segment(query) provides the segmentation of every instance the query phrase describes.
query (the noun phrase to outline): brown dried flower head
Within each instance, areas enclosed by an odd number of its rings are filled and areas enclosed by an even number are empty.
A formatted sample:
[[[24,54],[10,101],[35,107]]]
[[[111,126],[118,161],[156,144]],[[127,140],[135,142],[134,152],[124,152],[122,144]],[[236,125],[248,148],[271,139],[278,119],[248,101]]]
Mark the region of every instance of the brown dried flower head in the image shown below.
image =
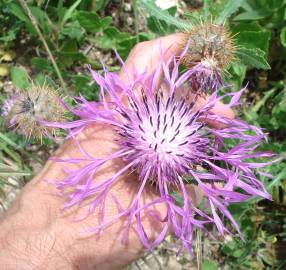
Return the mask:
[[[233,36],[229,32],[224,24],[215,24],[211,22],[205,22],[196,26],[190,31],[185,33],[185,37],[182,45],[185,49],[187,43],[189,42],[189,48],[187,52],[183,58],[182,62],[186,67],[191,68],[197,64],[202,63],[210,69],[215,70],[222,72],[226,70],[230,64],[235,60],[235,56],[236,48],[234,44]]]
[[[18,92],[14,97],[6,101],[2,115],[4,116],[11,126],[13,126],[26,136],[29,137],[33,136],[42,140],[42,136],[54,137],[58,134],[58,130],[55,128],[45,126],[41,121],[54,122],[61,122],[65,121],[66,110],[61,102],[60,97],[57,91],[46,85],[41,86],[32,84],[31,88],[25,91]]]

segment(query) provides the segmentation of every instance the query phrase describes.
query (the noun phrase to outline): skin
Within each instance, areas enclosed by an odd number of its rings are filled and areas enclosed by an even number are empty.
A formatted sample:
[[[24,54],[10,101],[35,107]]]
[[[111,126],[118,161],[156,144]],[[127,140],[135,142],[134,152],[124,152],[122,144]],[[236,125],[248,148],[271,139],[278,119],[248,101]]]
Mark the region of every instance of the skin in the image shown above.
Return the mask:
[[[105,270],[120,269],[141,256],[145,250],[137,235],[132,224],[128,236],[126,245],[121,242],[120,233],[124,228],[124,218],[108,227],[100,237],[96,235],[83,236],[83,231],[98,224],[98,213],[88,217],[80,222],[75,222],[75,218],[82,217],[88,209],[84,206],[79,209],[72,209],[64,213],[60,211],[64,199],[56,195],[57,191],[54,185],[47,183],[47,179],[62,179],[66,176],[62,168],[63,164],[48,161],[39,175],[26,185],[12,207],[0,221],[0,253],[1,269],[46,269],[98,269]],[[131,70],[133,65],[140,71],[147,69],[149,73],[158,66],[160,58],[160,46],[165,49],[172,45],[166,56],[166,61],[172,54],[179,55],[182,49],[179,42],[183,39],[183,34],[175,34],[154,40],[140,43],[133,48],[125,64],[125,70],[120,72],[121,79],[126,80],[125,71]],[[77,138],[84,149],[88,150],[90,154],[99,158],[107,156],[116,151],[117,147],[114,134],[110,127],[101,125],[94,125],[89,128]],[[116,196],[124,208],[128,207],[131,203],[138,188],[138,180],[135,174],[127,173],[112,187],[112,194]],[[108,162],[97,174],[93,182],[101,182],[116,173],[123,165],[122,160],[118,159]],[[55,156],[61,158],[81,157],[83,155],[72,141],[68,141],[56,151]],[[153,240],[161,228],[153,219],[146,215],[143,220],[147,234]],[[110,219],[119,212],[112,198],[106,201],[106,220]],[[218,103],[213,109],[216,113],[233,119],[234,115],[228,106]],[[156,191],[147,188],[144,194],[144,201],[149,202],[156,198]],[[195,188],[190,187],[189,192],[194,201],[200,200],[200,194]],[[165,211],[165,205],[157,205],[155,209],[163,218]],[[197,109],[207,101],[201,98],[197,102],[195,109]],[[215,123],[210,123],[214,128],[219,126]],[[82,163],[75,166],[82,166]]]

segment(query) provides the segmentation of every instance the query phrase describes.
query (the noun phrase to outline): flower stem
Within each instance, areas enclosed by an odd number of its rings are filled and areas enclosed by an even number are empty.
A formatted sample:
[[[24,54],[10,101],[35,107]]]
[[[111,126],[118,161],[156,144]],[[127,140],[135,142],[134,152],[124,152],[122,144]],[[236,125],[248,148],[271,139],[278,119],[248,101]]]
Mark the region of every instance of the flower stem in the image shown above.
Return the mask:
[[[136,42],[139,43],[139,29],[138,14],[138,9],[137,0],[133,0],[133,4],[134,16],[134,21],[136,36]]]
[[[61,84],[61,86],[65,94],[68,96],[67,88],[59,68],[55,60],[47,43],[39,27],[38,28],[38,24],[37,20],[32,13],[28,5],[25,0],[19,0],[20,3],[23,8],[27,14],[32,23],[35,28],[35,29],[38,34],[39,38],[43,44],[48,55],[51,61],[57,75]]]

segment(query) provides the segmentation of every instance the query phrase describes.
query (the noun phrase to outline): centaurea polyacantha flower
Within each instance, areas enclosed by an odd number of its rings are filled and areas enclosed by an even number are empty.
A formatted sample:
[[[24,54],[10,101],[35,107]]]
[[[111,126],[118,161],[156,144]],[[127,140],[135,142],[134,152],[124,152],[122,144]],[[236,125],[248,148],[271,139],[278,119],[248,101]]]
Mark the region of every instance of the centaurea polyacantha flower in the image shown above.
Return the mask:
[[[53,137],[57,134],[57,129],[47,127],[40,122],[42,121],[57,122],[65,120],[65,116],[66,110],[61,101],[61,99],[58,93],[50,87],[46,85],[40,86],[32,83],[32,86],[26,90],[17,91],[15,95],[5,101],[2,108],[2,115],[5,119],[8,125],[16,128],[24,135],[28,137],[33,136],[42,140],[43,136]]]
[[[233,39],[231,35],[223,24],[217,24],[210,22],[205,22],[193,27],[190,31],[185,33],[184,39],[182,43],[183,49],[188,45],[188,49],[181,62],[188,68],[192,68],[195,72],[190,79],[191,91],[200,95],[208,94],[219,89],[223,84],[222,76],[229,66],[235,59],[236,48]]]
[[[66,171],[67,175],[64,179],[53,182],[66,199],[63,209],[82,205],[85,201],[89,206],[89,214],[93,214],[97,208],[100,213],[100,224],[95,228],[91,228],[88,232],[101,233],[108,226],[122,217],[126,217],[126,229],[122,236],[124,241],[131,223],[135,220],[138,234],[146,248],[151,249],[162,241],[170,229],[181,241],[183,246],[191,253],[192,247],[193,232],[195,228],[206,229],[209,223],[214,223],[221,235],[231,233],[223,223],[224,218],[228,218],[239,233],[239,227],[227,208],[230,203],[242,202],[254,196],[270,199],[270,196],[256,176],[256,169],[269,165],[271,161],[263,163],[251,162],[251,159],[274,156],[270,153],[255,151],[265,137],[261,130],[240,120],[228,119],[215,114],[210,110],[219,99],[216,92],[210,97],[206,105],[197,111],[193,111],[193,102],[181,95],[183,84],[189,80],[193,73],[192,69],[179,76],[179,60],[171,59],[167,64],[162,61],[161,66],[150,75],[139,74],[134,70],[134,82],[124,83],[117,74],[106,72],[103,77],[91,70],[92,76],[101,89],[101,102],[90,102],[81,97],[77,98],[78,106],[71,111],[81,119],[68,123],[49,123],[50,126],[66,128],[70,131],[70,137],[76,140],[76,135],[94,123],[104,124],[113,128],[117,135],[119,150],[107,157],[101,159],[93,156],[77,144],[85,157],[79,159],[85,163],[81,168]],[[134,171],[138,178],[138,192],[127,209],[118,206],[119,213],[112,220],[105,220],[104,216],[106,199],[112,197],[112,186],[120,180],[120,176]],[[141,219],[141,214],[150,211],[150,215],[155,216],[150,207],[163,203],[168,211],[163,219],[157,215],[158,222],[162,224],[162,231],[154,242],[149,239]],[[93,183],[93,178],[105,163],[115,159],[122,159],[125,165],[113,176],[99,183]],[[205,202],[201,210],[196,206],[188,194],[188,180],[197,185],[204,192]],[[148,185],[157,190],[158,198],[144,204],[143,195]],[[238,104],[242,91],[230,94],[230,107]],[[212,120],[224,127],[217,130],[207,127],[205,119]],[[161,70],[163,70],[166,90],[157,89]],[[57,161],[68,163],[78,163],[77,157]],[[229,148],[225,141],[229,139],[236,140],[237,144]],[[176,202],[177,195],[181,197],[182,203]],[[170,63],[175,64],[170,71]]]

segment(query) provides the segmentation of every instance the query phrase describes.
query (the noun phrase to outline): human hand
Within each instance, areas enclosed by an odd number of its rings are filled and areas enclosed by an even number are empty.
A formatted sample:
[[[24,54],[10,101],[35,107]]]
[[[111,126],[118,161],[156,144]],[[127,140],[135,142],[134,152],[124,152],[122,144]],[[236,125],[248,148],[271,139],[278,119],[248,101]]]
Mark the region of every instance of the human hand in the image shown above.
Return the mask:
[[[72,209],[64,213],[59,210],[63,203],[63,199],[57,195],[56,188],[44,180],[55,179],[62,179],[66,176],[61,165],[52,161],[48,161],[41,173],[37,176],[25,187],[12,208],[0,224],[0,256],[3,269],[44,269],[119,269],[139,257],[145,251],[134,229],[130,230],[127,243],[123,244],[119,236],[124,227],[124,218],[108,227],[100,237],[93,235],[85,238],[82,233],[86,229],[94,227],[98,224],[98,212],[79,222],[74,222],[74,217],[84,215],[86,211],[85,205],[80,209]],[[158,67],[160,60],[160,45],[163,50],[172,45],[165,57],[168,58],[181,53],[182,47],[180,43],[182,34],[176,34],[155,40],[141,43],[134,47],[126,61],[125,68],[130,71],[134,64],[139,72],[147,69],[148,74]],[[115,135],[110,127],[97,124],[87,129],[76,138],[83,148],[87,150],[92,155],[100,158],[110,155],[117,147],[115,140]],[[112,193],[121,202],[122,206],[127,207],[131,204],[138,184],[136,174],[125,174],[112,188]],[[96,175],[94,182],[99,182],[110,177],[122,167],[122,160],[116,159],[105,164]],[[80,158],[82,154],[73,141],[69,140],[54,154],[58,158]],[[155,238],[161,227],[147,215],[143,222],[149,236]],[[234,116],[232,110],[219,102],[212,110],[216,113],[230,118]],[[112,199],[106,201],[106,220],[111,219],[118,211]],[[150,188],[144,195],[145,202],[152,201],[158,195]],[[190,195],[194,201],[199,200],[200,195],[194,188],[190,188]],[[199,98],[194,109],[195,111],[207,101],[203,98]],[[157,205],[154,210],[164,216],[164,205]],[[125,71],[120,71],[121,80],[126,80]],[[73,166],[78,167],[84,165],[80,163]],[[216,126],[215,122],[210,125]]]

